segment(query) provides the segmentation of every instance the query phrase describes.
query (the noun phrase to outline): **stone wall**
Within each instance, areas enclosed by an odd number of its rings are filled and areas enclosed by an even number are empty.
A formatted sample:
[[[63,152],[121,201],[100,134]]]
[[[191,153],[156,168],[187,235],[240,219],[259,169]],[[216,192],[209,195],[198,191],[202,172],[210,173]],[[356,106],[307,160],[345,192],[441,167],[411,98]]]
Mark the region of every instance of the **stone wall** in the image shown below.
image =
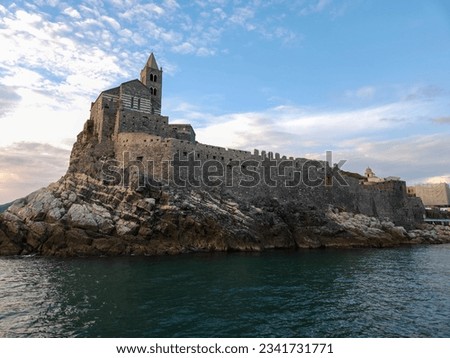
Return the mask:
[[[190,142],[195,143],[196,139],[196,136],[194,131],[191,125],[187,124],[169,124],[167,132],[167,136],[173,138],[181,140],[189,141]]]
[[[116,124],[116,130],[115,128],[116,135],[120,133],[138,133],[149,134],[158,136],[163,137],[167,137],[168,121],[168,117],[160,116],[136,111],[124,110],[119,112]]]
[[[90,117],[94,124],[94,133],[97,137],[99,143],[105,140],[110,139],[113,133],[116,119],[116,115],[119,107],[119,97],[104,93],[99,96],[96,102],[92,104],[91,109],[91,117]]]

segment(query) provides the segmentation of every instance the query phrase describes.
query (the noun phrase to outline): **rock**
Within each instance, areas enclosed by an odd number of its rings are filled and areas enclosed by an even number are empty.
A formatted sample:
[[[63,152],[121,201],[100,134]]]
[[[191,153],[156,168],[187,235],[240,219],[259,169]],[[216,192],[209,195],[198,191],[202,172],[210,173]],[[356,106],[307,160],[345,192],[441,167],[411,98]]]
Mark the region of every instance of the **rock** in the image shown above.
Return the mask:
[[[117,235],[121,236],[128,235],[135,235],[138,233],[139,229],[139,224],[121,219],[116,223],[116,229]]]
[[[388,232],[393,236],[396,238],[400,238],[401,239],[406,238],[408,234],[405,228],[404,228],[400,226],[395,226],[397,227],[392,227],[388,229]]]
[[[231,192],[225,195],[220,191],[199,189],[189,190],[173,188],[147,189],[139,192],[117,185],[107,185],[83,174],[72,173],[46,189],[42,189],[15,203],[0,216],[0,255],[12,255],[30,253],[63,256],[114,255],[150,255],[205,251],[258,251],[277,248],[360,247],[377,247],[398,245],[404,243],[431,243],[450,242],[450,230],[427,225],[409,231],[393,222],[359,213],[354,213],[328,205],[322,209],[308,201],[304,203],[295,198],[277,196],[276,200],[267,196],[254,197]],[[302,195],[309,195],[306,190]]]
[[[86,205],[77,204],[73,204],[69,210],[64,218],[68,223],[74,227],[82,228],[90,230],[97,231],[98,229],[98,225],[94,217],[94,214],[90,211]]]

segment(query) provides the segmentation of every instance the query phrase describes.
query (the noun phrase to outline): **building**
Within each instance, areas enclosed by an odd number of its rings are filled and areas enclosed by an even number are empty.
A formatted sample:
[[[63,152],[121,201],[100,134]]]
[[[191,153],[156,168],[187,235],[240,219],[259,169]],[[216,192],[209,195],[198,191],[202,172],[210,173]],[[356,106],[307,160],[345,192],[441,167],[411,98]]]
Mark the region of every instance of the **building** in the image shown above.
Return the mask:
[[[153,52],[141,72],[141,80],[137,79],[123,83],[119,86],[102,92],[91,107],[91,119],[93,123],[94,133],[97,137],[99,143],[106,140],[120,140],[121,133],[145,133],[167,138],[172,138],[195,142],[195,132],[190,124],[168,124],[168,117],[161,116],[162,82],[163,71],[158,66]]]
[[[408,194],[411,196],[415,196],[420,198],[425,206],[432,207],[450,207],[450,189],[448,183],[440,183],[438,184],[424,184],[413,186],[408,187]]]
[[[102,144],[106,148],[112,148],[116,160],[122,163],[126,167],[128,163],[138,161],[146,163],[157,158],[154,169],[156,173],[160,173],[162,168],[158,167],[162,162],[169,162],[177,155],[184,160],[193,154],[198,161],[216,160],[226,165],[232,161],[261,160],[268,158],[276,160],[288,159],[276,153],[254,150],[253,152],[226,148],[196,142],[196,133],[190,124],[170,124],[167,116],[161,115],[163,70],[157,64],[154,54],[152,52],[140,74],[140,80],[136,79],[123,83],[117,87],[103,91],[91,105],[91,113],[90,118],[85,125],[85,133],[96,138],[97,143]],[[295,160],[291,156],[288,160]]]
[[[139,173],[145,172],[147,176],[157,180],[169,178],[177,157],[184,167],[191,166],[198,168],[198,163],[214,164],[224,170],[234,178],[235,172],[233,168],[247,169],[247,166],[261,171],[261,177],[266,175],[262,163],[274,163],[280,167],[267,170],[276,177],[288,182],[288,184],[302,182],[309,186],[324,182],[326,186],[332,186],[334,169],[331,163],[283,156],[279,154],[256,149],[252,152],[215,146],[197,142],[195,132],[190,124],[171,124],[168,117],[161,115],[163,80],[163,73],[152,52],[140,73],[140,78],[125,82],[116,87],[103,91],[91,105],[91,113],[80,138],[80,145],[95,146],[95,154],[98,158],[96,170],[102,170],[105,159],[114,159],[119,167],[125,171],[138,169]],[[366,178],[361,181],[365,189],[393,190],[399,178],[378,178],[371,169],[367,167]],[[85,158],[72,158],[71,162],[76,166],[81,161],[90,162]],[[249,176],[241,171],[236,175]],[[139,177],[133,174],[128,176]]]
[[[400,177],[396,177],[390,176],[385,178],[381,178],[377,177],[373,171],[369,166],[365,171],[365,178],[361,180],[361,184],[366,185],[374,185],[387,182],[394,181],[400,181]]]

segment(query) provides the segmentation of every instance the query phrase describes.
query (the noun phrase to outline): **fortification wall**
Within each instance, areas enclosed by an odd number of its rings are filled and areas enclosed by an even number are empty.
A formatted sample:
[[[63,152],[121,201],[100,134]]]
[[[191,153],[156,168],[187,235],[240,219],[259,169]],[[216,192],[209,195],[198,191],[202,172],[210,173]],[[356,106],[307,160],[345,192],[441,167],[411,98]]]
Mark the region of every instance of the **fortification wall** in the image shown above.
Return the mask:
[[[150,134],[144,133],[119,133],[115,145],[115,159],[125,168],[132,166],[137,167],[140,174],[159,180],[168,178],[169,164],[173,157],[173,152],[172,139],[164,138]]]
[[[250,202],[256,198],[273,198],[280,203],[298,200],[304,205],[326,210],[330,204],[352,212],[383,218],[389,218],[400,225],[410,226],[416,221],[420,221],[423,215],[423,206],[420,201],[407,197],[405,181],[390,181],[369,186],[360,185],[358,178],[343,175],[346,183],[339,183],[330,173],[331,167],[326,169],[327,163],[323,161],[315,161],[302,158],[288,158],[277,155],[257,151],[253,152],[234,150],[170,138],[165,138],[143,133],[119,133],[115,146],[116,159],[129,169],[130,177],[134,176],[136,183],[141,173],[166,184],[169,177],[172,181],[176,177],[177,182],[170,184],[188,188],[192,186],[200,186],[208,190],[219,190],[224,193],[228,192],[234,196]],[[179,157],[182,163],[176,170],[173,165],[174,155]],[[268,159],[277,164],[267,170]]]
[[[425,212],[422,202],[416,198],[412,198],[408,196],[405,181],[389,181],[378,183],[371,185],[361,185],[357,179],[346,177],[349,184],[348,191],[351,195],[352,200],[341,200],[346,204],[348,208],[354,212],[360,212],[366,215],[384,218],[389,218],[400,225],[411,226],[416,221],[421,221]]]
[[[187,124],[169,124],[167,133],[169,137],[181,140],[185,140],[190,142],[195,143],[195,133],[191,125]]]

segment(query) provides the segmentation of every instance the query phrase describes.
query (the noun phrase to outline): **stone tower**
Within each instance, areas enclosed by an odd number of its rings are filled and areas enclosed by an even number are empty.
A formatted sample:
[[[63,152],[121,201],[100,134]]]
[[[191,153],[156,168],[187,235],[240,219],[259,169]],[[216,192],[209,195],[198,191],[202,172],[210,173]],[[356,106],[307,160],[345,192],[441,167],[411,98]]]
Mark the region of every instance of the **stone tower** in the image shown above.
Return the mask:
[[[152,110],[153,114],[161,114],[162,83],[162,68],[159,68],[153,53],[151,53],[144,67],[141,71],[140,78],[141,82],[150,89],[151,96]]]

